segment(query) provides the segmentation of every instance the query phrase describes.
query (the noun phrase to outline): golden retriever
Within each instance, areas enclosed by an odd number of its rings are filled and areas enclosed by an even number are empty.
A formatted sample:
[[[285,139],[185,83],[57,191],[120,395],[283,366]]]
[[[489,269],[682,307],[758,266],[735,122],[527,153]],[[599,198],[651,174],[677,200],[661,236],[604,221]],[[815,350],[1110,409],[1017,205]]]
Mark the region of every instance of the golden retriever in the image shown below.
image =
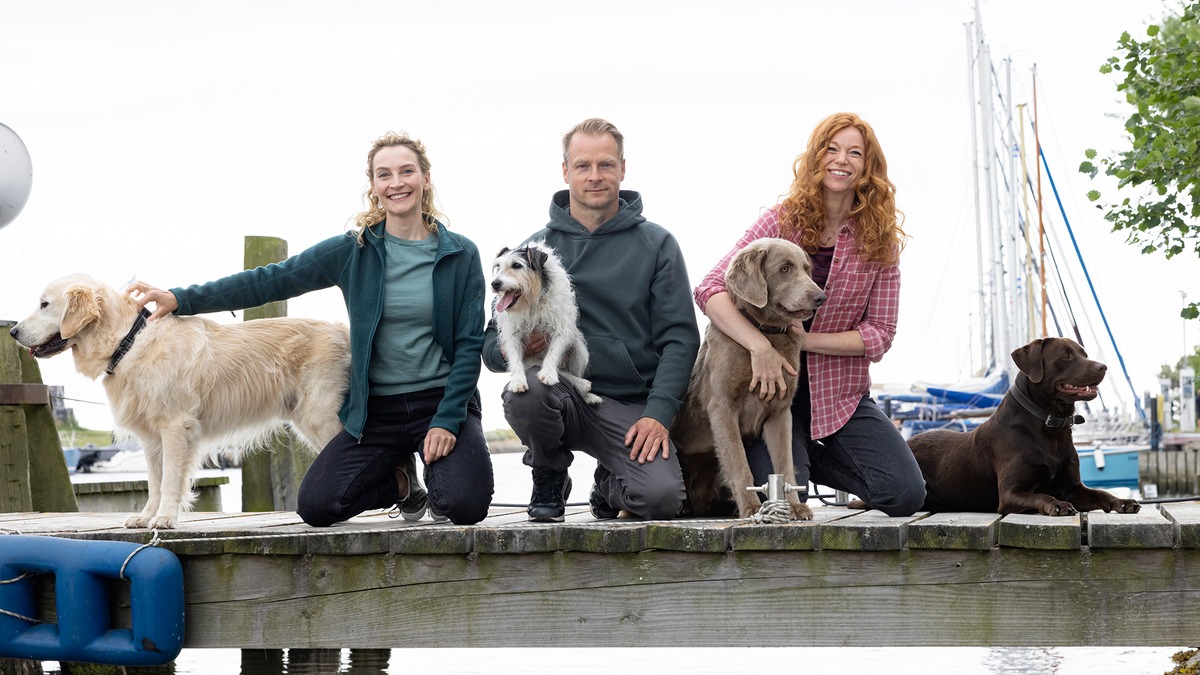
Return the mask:
[[[350,351],[348,329],[343,325],[308,319],[278,318],[223,325],[204,318],[170,316],[145,324],[133,298],[86,275],[76,274],[51,282],[41,296],[38,309],[11,330],[11,335],[35,357],[46,358],[71,349],[78,372],[93,379],[102,377],[118,435],[136,437],[144,448],[148,470],[148,502],[140,513],[125,520],[125,527],[175,528],[180,511],[194,500],[190,482],[208,450],[245,448],[260,443],[288,420],[302,439],[317,452],[341,430],[338,414],[348,388]]]
[[[754,483],[743,442],[764,438],[776,473],[794,481],[791,404],[798,378],[785,374],[787,396],[764,400],[749,388],[752,375],[750,352],[710,323],[693,369],[683,408],[671,431],[684,473],[690,515],[726,515],[731,498],[738,516],[748,517],[758,512],[762,505],[756,491],[746,490]],[[809,320],[827,297],[811,277],[811,261],[802,248],[784,239],[766,238],[751,242],[732,258],[726,274],[726,288],[735,306],[754,324],[797,371],[802,349],[797,335],[788,328],[795,320]],[[792,519],[811,519],[812,511],[792,492],[787,493]]]

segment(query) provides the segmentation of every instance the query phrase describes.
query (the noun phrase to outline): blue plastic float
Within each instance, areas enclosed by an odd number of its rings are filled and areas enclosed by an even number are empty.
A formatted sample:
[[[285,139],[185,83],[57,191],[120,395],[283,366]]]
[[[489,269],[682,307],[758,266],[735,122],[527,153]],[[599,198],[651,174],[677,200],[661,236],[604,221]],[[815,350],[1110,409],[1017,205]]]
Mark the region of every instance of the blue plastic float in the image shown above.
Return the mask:
[[[93,540],[74,540],[40,536],[0,535],[0,657],[24,659],[87,662],[114,665],[161,665],[173,661],[182,649],[184,629],[183,567],[171,551],[124,542]],[[123,578],[130,583],[131,628],[113,628],[110,617],[109,580]],[[44,573],[54,574],[57,623],[47,623],[37,620],[33,576]]]

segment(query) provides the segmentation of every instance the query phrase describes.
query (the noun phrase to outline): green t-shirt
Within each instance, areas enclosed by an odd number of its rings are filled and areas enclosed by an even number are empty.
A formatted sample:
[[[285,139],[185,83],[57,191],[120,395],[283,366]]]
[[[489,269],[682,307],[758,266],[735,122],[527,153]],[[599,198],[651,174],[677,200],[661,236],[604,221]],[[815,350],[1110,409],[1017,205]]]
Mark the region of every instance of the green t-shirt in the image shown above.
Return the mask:
[[[404,240],[385,233],[385,283],[382,312],[373,342],[372,359],[369,371],[370,395],[389,395],[414,392],[446,385],[451,368],[441,348],[433,338],[433,300],[432,275],[438,242],[435,233],[419,241]]]

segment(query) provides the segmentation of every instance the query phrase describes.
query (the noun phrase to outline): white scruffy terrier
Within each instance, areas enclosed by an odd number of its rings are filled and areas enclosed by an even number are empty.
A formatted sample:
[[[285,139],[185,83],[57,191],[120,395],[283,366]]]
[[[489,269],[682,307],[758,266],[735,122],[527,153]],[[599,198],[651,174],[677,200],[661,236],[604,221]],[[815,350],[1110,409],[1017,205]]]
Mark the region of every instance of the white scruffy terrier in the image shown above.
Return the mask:
[[[591,392],[591,382],[582,377],[589,359],[586,343],[577,325],[578,311],[570,278],[554,250],[540,240],[524,244],[515,249],[502,248],[493,264],[491,287],[498,296],[494,308],[500,348],[507,361],[510,380],[506,387],[511,392],[520,393],[528,390],[527,368],[540,362],[541,368],[538,380],[551,387],[559,382],[560,377],[574,386],[588,404],[598,404],[602,399]],[[549,342],[541,355],[527,360],[524,355],[525,342],[535,331],[544,334]]]

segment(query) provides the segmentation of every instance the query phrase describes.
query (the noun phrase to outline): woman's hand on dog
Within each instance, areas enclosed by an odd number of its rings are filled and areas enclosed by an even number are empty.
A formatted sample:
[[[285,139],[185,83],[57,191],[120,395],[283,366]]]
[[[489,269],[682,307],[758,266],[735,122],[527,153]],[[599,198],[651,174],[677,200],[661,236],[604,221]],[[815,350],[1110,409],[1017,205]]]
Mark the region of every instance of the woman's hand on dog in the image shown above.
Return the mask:
[[[664,459],[669,456],[669,432],[658,420],[648,417],[642,417],[630,428],[625,437],[625,445],[631,448],[630,459],[642,464],[654,460],[660,452]]]
[[[759,400],[769,400],[777,396],[781,399],[785,398],[788,392],[784,376],[784,370],[793,377],[798,375],[796,370],[768,341],[763,348],[750,350],[752,373],[749,389],[752,393],[757,388]]]
[[[425,437],[423,452],[424,462],[428,464],[449,455],[454,448],[457,440],[455,435],[447,430],[439,427],[431,427]]]
[[[139,311],[152,302],[156,303],[156,308],[148,320],[154,320],[173,313],[178,307],[177,298],[169,291],[158,288],[139,280],[130,284],[125,290],[132,298],[136,300]]]

